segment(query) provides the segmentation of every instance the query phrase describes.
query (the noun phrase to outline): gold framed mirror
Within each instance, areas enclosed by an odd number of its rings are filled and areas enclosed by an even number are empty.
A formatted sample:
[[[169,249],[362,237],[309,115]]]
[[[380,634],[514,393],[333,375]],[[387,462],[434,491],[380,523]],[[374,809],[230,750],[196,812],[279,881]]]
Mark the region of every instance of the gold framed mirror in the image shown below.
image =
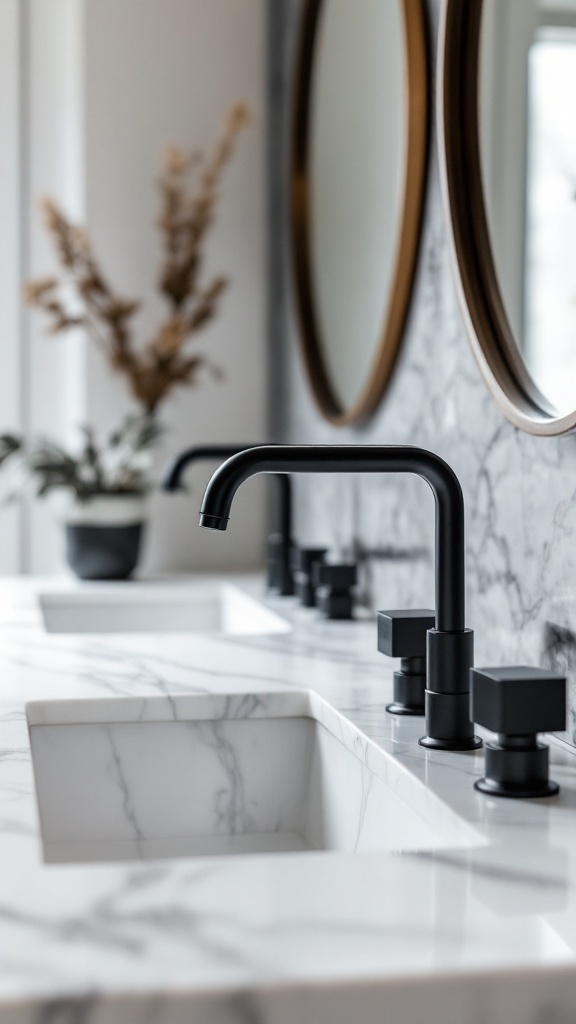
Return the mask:
[[[545,0],[443,0],[438,76],[438,106],[442,187],[451,227],[451,241],[460,297],[472,349],[490,393],[509,420],[518,427],[535,435],[561,435],[576,429],[576,271],[570,271],[576,250],[576,133],[569,105],[576,89],[576,2],[555,3]]]
[[[425,11],[421,0],[304,0],[296,74],[291,166],[291,222],[295,288],[303,355],[314,397],[321,412],[332,423],[343,426],[365,419],[378,407],[390,379],[400,347],[410,302],[419,241],[425,188],[429,121],[429,71]]]

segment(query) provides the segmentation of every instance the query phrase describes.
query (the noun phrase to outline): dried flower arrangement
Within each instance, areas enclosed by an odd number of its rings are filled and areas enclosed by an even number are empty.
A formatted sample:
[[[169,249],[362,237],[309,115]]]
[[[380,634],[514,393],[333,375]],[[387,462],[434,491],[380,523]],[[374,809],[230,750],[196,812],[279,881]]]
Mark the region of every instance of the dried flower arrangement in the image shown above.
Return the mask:
[[[142,409],[138,416],[131,416],[101,444],[90,428],[83,428],[84,439],[80,451],[72,454],[58,445],[44,440],[27,445],[13,434],[0,435],[0,465],[12,456],[19,456],[22,470],[37,481],[39,497],[58,487],[70,490],[79,501],[98,494],[143,493],[150,460],[143,458],[162,433],[156,421],[159,406],[177,386],[193,386],[201,370],[208,367],[217,378],[222,373],[203,355],[187,351],[193,337],[215,317],[229,281],[221,275],[204,284],[204,250],[219,199],[222,175],[233,154],[237,137],[249,121],[249,108],[239,102],[230,109],[215,148],[209,156],[187,155],[174,145],[168,148],[159,182],[160,212],[157,223],[161,234],[163,257],[158,280],[158,290],[169,306],[168,316],[145,346],[137,345],[133,321],[142,304],[115,293],[98,265],[87,230],[71,223],[54,202],[45,198],[41,204],[44,223],[52,239],[60,267],[60,275],[29,281],[24,288],[25,305],[43,312],[49,319],[48,333],[54,335],[80,326],[102,351],[111,369],[125,378],[131,396]]]

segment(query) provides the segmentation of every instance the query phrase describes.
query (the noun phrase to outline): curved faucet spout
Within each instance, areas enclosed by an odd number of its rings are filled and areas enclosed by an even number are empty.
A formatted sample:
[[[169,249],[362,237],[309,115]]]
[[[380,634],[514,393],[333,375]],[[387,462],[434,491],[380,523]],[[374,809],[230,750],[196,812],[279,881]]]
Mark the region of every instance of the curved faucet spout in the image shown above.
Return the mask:
[[[182,478],[185,470],[191,463],[201,461],[226,460],[237,454],[257,446],[249,444],[227,445],[203,445],[193,446],[183,451],[167,465],[162,480],[162,490],[169,492],[175,492],[182,489]],[[278,479],[279,508],[278,515],[278,532],[284,536],[289,537],[291,533],[292,521],[292,498],[290,481],[288,476],[279,474]]]
[[[410,473],[424,478],[434,492],[436,513],[436,629],[447,632],[459,632],[465,629],[465,563],[463,495],[458,479],[449,465],[432,452],[414,446],[296,445],[265,445],[246,450],[230,458],[215,472],[206,489],[200,515],[200,526],[217,530],[226,529],[234,496],[239,486],[251,476],[261,473]]]

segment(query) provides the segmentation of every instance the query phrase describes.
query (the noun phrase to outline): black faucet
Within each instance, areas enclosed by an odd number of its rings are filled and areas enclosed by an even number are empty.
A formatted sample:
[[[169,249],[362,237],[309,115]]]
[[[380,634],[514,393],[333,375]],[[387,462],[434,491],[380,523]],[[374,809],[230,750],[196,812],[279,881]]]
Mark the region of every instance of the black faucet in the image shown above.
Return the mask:
[[[294,546],[291,535],[292,529],[292,506],[291,483],[287,475],[279,474],[277,478],[279,499],[277,531],[269,536],[267,544],[267,588],[269,592],[283,596],[294,595],[294,584],[292,570],[292,550]],[[165,491],[174,492],[181,489],[183,472],[191,462],[200,461],[225,460],[253,446],[245,445],[210,445],[190,447],[173,459],[166,468],[161,485]]]
[[[261,473],[409,473],[419,475],[428,482],[434,494],[436,513],[435,629],[428,631],[426,706],[426,735],[419,740],[423,746],[447,750],[469,750],[481,746],[481,740],[475,736],[470,718],[470,669],[473,664],[473,631],[465,627],[465,551],[463,494],[458,480],[452,469],[434,453],[413,446],[291,445],[264,445],[236,454],[221,465],[208,483],[201,508],[200,526],[221,531],[226,530],[233,499],[238,487],[251,476]]]

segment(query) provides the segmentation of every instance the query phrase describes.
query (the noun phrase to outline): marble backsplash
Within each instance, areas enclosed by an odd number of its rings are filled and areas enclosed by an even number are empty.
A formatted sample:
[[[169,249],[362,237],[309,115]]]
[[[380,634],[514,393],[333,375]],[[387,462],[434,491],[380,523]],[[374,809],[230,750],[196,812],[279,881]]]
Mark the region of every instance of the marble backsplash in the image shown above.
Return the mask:
[[[475,631],[477,664],[527,663],[552,666],[568,672],[571,694],[568,740],[576,746],[576,435],[557,439],[535,438],[520,432],[505,420],[488,393],[472,355],[457,299],[439,183],[436,138],[432,140],[425,216],[411,311],[401,354],[390,388],[374,418],[360,428],[334,428],[320,417],[312,398],[301,360],[291,290],[287,225],[287,154],[293,55],[301,0],[275,0],[269,17],[270,63],[269,89],[271,127],[270,172],[270,333],[274,340],[271,373],[272,436],[284,441],[306,443],[410,443],[432,449],[451,463],[462,483],[467,513],[467,622]],[[363,587],[367,601],[374,607],[433,606],[433,498],[424,481],[406,477],[300,477],[296,484],[296,536],[300,543],[325,543],[339,550],[360,552],[363,558]],[[434,54],[439,10],[439,0],[428,0],[432,50]]]

